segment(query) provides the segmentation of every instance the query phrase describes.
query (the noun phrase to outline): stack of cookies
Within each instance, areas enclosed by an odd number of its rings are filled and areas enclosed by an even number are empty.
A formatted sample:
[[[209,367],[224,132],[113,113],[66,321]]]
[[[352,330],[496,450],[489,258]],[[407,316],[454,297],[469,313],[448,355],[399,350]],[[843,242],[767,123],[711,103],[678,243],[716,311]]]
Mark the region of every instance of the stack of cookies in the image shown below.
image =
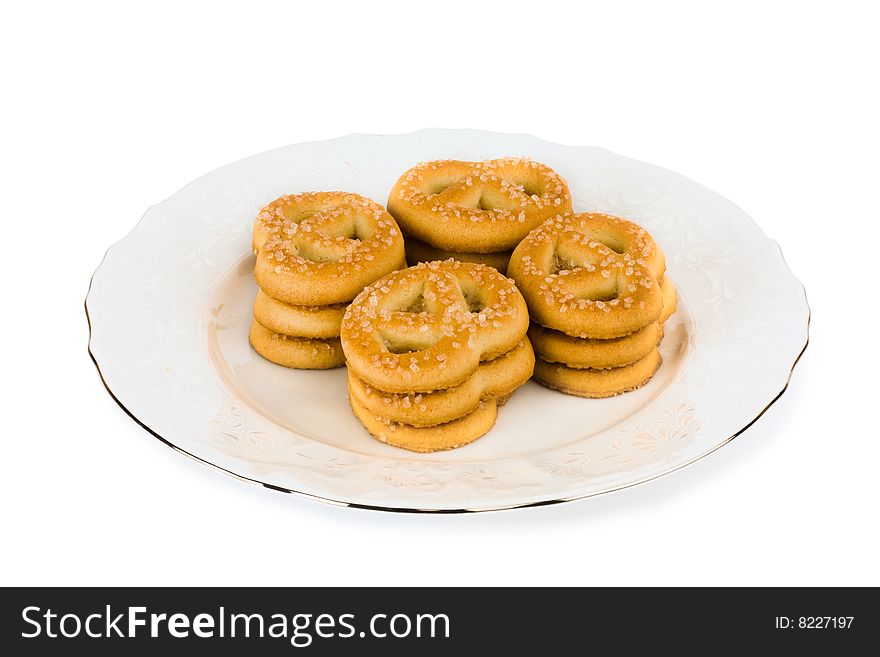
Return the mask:
[[[388,210],[356,193],[314,192],[283,196],[262,209],[254,225],[255,278],[258,284],[250,341],[256,351],[270,361],[292,368],[323,369],[347,365],[348,396],[354,413],[372,435],[382,442],[416,452],[434,452],[466,445],[490,431],[500,406],[530,378],[548,387],[582,397],[607,398],[643,386],[659,368],[664,322],[676,311],[676,292],[667,275],[663,251],[643,228],[625,219],[598,213],[573,213],[567,183],[547,165],[524,159],[506,158],[476,162],[437,160],[416,165],[398,179],[389,196]]]
[[[571,212],[571,197],[567,184],[555,171],[543,164],[522,158],[505,158],[476,162],[441,160],[422,163],[405,172],[392,188],[388,201],[388,210],[397,220],[405,236],[408,263],[453,259],[484,264],[505,273],[512,251],[527,233],[549,218],[561,213]]]
[[[478,439],[494,425],[499,405],[532,376],[535,359],[527,336],[528,312],[525,301],[513,282],[492,268],[478,264],[449,260],[422,264],[385,276],[361,292],[345,312],[341,330],[341,343],[348,365],[348,384],[352,408],[369,432],[382,442],[418,452],[430,452],[455,448]]]
[[[382,206],[357,194],[337,192],[314,192],[284,196],[277,199],[262,209],[254,224],[253,247],[256,258],[254,273],[259,288],[254,307],[254,320],[250,333],[250,343],[261,356],[283,366],[302,369],[326,369],[342,366],[345,361],[339,338],[342,319],[347,304],[369,284],[390,272],[405,266],[403,238],[395,221]]]
[[[658,347],[663,334],[663,324],[676,309],[676,293],[671,282],[665,275],[665,260],[662,250],[642,227],[623,219],[599,213],[580,213],[553,217],[531,232],[515,249],[510,260],[509,272],[527,301],[532,322],[528,333],[537,355],[534,378],[543,385],[572,395],[597,398],[612,396],[643,386],[653,375],[662,363]]]

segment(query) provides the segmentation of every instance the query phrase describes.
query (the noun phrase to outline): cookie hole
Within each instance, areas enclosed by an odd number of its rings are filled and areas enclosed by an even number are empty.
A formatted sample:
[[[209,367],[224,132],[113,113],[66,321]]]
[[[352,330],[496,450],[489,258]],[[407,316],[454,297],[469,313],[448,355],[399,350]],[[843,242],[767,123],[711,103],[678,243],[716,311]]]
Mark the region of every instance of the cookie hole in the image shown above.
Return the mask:
[[[626,250],[624,244],[617,238],[611,235],[603,235],[589,234],[590,239],[591,239],[602,244],[616,253],[621,254]]]
[[[589,295],[587,298],[593,301],[598,301],[607,302],[618,298],[619,294],[616,290],[613,292],[605,292],[593,295]]]
[[[356,241],[360,241],[368,239],[371,233],[371,229],[368,223],[362,219],[358,218],[354,223],[349,235],[348,238]]]
[[[522,193],[528,196],[541,196],[543,191],[533,180],[518,180],[514,178],[504,178],[513,187],[521,188]]]
[[[561,257],[558,253],[555,253],[551,264],[549,274],[556,274],[562,271],[570,271],[582,268],[573,261]]]
[[[483,310],[486,306],[485,302],[481,298],[471,291],[464,291],[464,298],[467,304],[469,312],[473,313],[477,313]]]
[[[620,293],[619,281],[614,278],[616,277],[611,277],[610,280],[605,280],[584,297],[593,301],[607,302],[618,298]]]
[[[448,175],[428,181],[421,186],[421,191],[427,195],[435,195],[440,194],[460,180],[457,176]]]
[[[438,337],[431,333],[417,333],[413,334],[401,333],[396,331],[390,332],[386,332],[380,329],[379,336],[381,345],[387,352],[400,355],[418,352],[431,348],[437,342]]]
[[[290,215],[289,214],[287,218],[293,223],[297,224],[301,222],[314,216],[316,212],[312,210],[307,210]]]
[[[358,243],[369,238],[372,233],[372,229],[368,221],[360,217],[355,218],[350,218],[341,223],[323,226],[317,230],[317,234],[324,238],[335,241],[339,241],[342,238]]]
[[[401,309],[401,312],[411,313],[415,314],[422,313],[427,311],[424,296],[420,294],[414,299],[408,305]]]
[[[533,195],[541,196],[541,190],[535,186],[529,183],[519,183],[522,185],[524,193],[529,196],[535,196]]]
[[[481,210],[492,210],[496,209],[496,206],[482,196],[481,196],[478,202],[477,207]]]
[[[384,343],[385,349],[389,352],[395,354],[402,354],[413,353],[422,350],[415,345],[411,345],[386,341]]]
[[[469,312],[473,313],[477,313],[481,311],[486,307],[486,303],[480,287],[475,284],[472,280],[465,279],[459,280],[459,284],[462,296]]]
[[[600,240],[600,242],[618,254],[622,254],[625,250],[624,246],[614,241],[610,240]]]

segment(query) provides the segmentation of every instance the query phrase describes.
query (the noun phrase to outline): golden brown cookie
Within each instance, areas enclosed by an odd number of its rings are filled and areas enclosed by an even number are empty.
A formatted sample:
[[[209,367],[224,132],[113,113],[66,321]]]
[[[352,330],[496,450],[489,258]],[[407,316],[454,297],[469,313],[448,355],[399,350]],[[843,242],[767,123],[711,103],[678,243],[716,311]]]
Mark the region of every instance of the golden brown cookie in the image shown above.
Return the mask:
[[[249,340],[254,349],[264,358],[272,362],[286,367],[300,369],[328,369],[340,367],[346,363],[339,339],[317,339],[294,337],[275,333],[254,320],[249,335]]]
[[[566,182],[555,172],[544,164],[521,158],[502,158],[478,162],[440,160],[421,163],[402,174],[392,189],[388,201],[388,210],[397,220],[405,234],[440,249],[462,253],[492,253],[512,250],[528,232],[550,217],[571,211],[571,196]]]
[[[515,249],[507,270],[525,297],[533,321],[573,336],[606,339],[628,335],[658,320],[663,308],[663,296],[658,282],[665,272],[665,260],[661,249],[643,228],[627,220],[598,213],[582,213],[552,218],[531,232]]]
[[[605,339],[579,338],[535,324],[531,325],[528,334],[537,354],[541,359],[550,363],[559,363],[573,369],[605,369],[627,365],[644,357],[659,344],[663,334],[662,326],[656,321],[643,328],[624,337]]]
[[[381,442],[412,451],[426,453],[454,449],[474,441],[487,433],[494,425],[497,415],[497,402],[493,399],[479,403],[477,409],[462,417],[450,422],[429,427],[416,427],[392,421],[376,415],[360,403],[355,395],[350,395],[350,402],[354,413],[372,435]]]
[[[637,331],[622,337],[607,339],[600,339],[575,337],[533,323],[530,327],[528,334],[537,355],[546,362],[559,363],[575,369],[606,369],[630,364],[643,357],[658,345],[663,335],[663,323],[675,312],[677,299],[674,286],[666,274],[660,282],[664,305],[658,320]]]
[[[257,294],[254,307],[254,318],[262,325],[273,332],[284,335],[311,338],[338,338],[342,319],[346,308],[346,304],[339,304],[320,306],[293,306],[272,298],[260,289]]]
[[[496,270],[483,265],[450,261],[424,263],[386,276],[361,292],[347,309],[341,327],[342,344],[349,366],[358,377],[374,387],[387,392],[428,392],[457,386],[475,373],[481,362],[496,358],[516,347],[524,339],[528,326],[528,313],[524,300],[514,284]]]
[[[377,389],[361,380],[349,369],[349,392],[360,404],[376,415],[394,421],[417,427],[427,427],[452,421],[474,411],[482,401],[507,397],[531,378],[534,368],[535,357],[528,339],[524,339],[518,346],[506,354],[481,364],[473,375],[457,386],[443,390],[427,393],[388,393]]]
[[[549,363],[539,358],[536,359],[534,379],[545,386],[569,394],[582,397],[599,398],[609,397],[636,389],[647,383],[661,365],[659,350],[655,348],[641,359],[627,366],[601,370],[589,369],[573,369],[557,363]]]
[[[258,284],[268,296],[287,304],[301,306],[322,306],[349,302],[367,285],[405,264],[403,237],[395,221],[381,205],[356,194],[340,192],[310,192],[281,197],[263,208],[255,221],[253,243],[256,254],[255,277]]]

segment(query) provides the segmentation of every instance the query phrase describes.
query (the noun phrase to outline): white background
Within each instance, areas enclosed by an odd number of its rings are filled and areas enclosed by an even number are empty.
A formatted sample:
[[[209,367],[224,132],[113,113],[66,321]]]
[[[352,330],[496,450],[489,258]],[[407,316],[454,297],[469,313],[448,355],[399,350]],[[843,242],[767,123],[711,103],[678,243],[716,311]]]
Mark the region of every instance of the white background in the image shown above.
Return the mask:
[[[878,122],[878,22],[865,3],[710,3],[445,2],[440,3],[322,2],[163,3],[27,3],[0,15],[2,78],[0,169],[6,249],[3,259],[2,526],[0,584],[411,584],[880,584],[877,508],[880,459],[877,394]],[[671,476],[634,489],[571,504],[502,513],[453,516],[398,515],[331,507],[241,483],[179,456],[134,424],[107,395],[87,354],[87,327],[82,305],[89,279],[108,245],[124,236],[147,208],[209,170],[268,148],[357,132],[394,133],[435,126],[532,133],[550,141],[598,146],[669,168],[707,185],[741,206],[781,245],[791,268],[807,287],[813,314],[811,343],[786,394],[751,430],[714,455]]]

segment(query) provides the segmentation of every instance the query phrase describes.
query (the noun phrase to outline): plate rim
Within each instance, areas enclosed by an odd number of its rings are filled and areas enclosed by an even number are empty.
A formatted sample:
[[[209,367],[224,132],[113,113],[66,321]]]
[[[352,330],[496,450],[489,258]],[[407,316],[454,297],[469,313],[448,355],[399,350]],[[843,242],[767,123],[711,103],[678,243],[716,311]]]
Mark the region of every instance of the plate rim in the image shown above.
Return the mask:
[[[100,262],[91,275],[83,304],[88,328],[87,352],[107,393],[130,418],[149,434],[176,452],[241,481],[272,490],[336,506],[397,513],[456,514],[511,510],[559,504],[586,499],[635,487],[671,474],[702,460],[731,442],[752,427],[788,390],[795,369],[809,345],[809,333],[812,313],[805,287],[791,270],[777,241],[766,234],[759,224],[736,204],[687,176],[658,165],[615,153],[603,147],[559,143],[521,132],[516,133],[466,128],[425,128],[403,133],[351,133],[328,139],[304,141],[277,147],[244,157],[211,170],[190,181],[162,200],[149,206],[132,228],[107,248]],[[484,506],[477,508],[423,508],[415,506],[394,506],[341,500],[270,483],[238,473],[191,452],[162,435],[137,416],[120,400],[107,382],[93,349],[92,319],[89,310],[89,301],[95,277],[104,265],[111,251],[134,234],[152,210],[191,186],[221,170],[251,159],[295,146],[333,142],[349,138],[378,137],[410,137],[425,132],[478,133],[509,137],[516,136],[534,139],[562,148],[586,148],[603,151],[609,154],[668,172],[720,197],[735,207],[775,248],[785,271],[801,290],[806,311],[804,343],[789,368],[782,387],[753,418],[735,432],[688,460],[642,478],[599,490],[544,500]]]

